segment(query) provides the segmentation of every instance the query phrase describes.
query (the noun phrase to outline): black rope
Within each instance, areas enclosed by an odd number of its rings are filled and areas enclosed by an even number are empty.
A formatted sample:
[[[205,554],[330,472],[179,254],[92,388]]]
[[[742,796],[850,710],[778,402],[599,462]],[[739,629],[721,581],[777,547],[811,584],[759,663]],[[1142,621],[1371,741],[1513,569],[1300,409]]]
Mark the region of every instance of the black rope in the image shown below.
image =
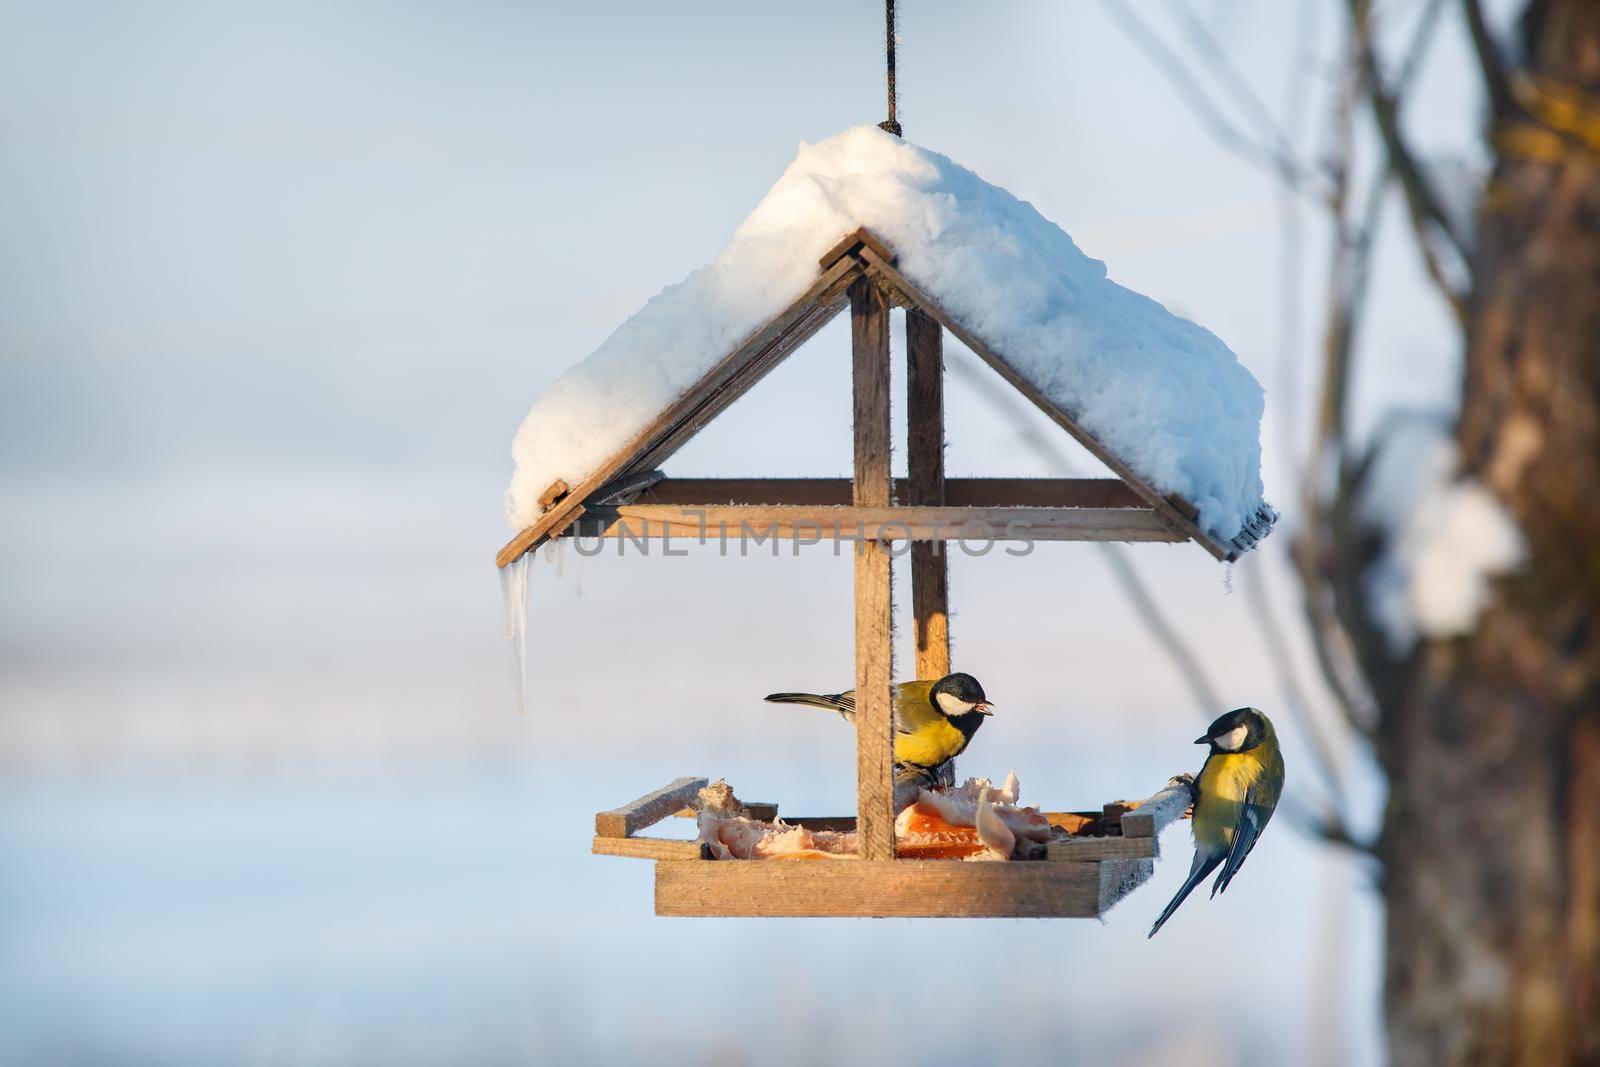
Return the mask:
[[[897,136],[902,136],[902,128],[896,117],[896,44],[894,0],[886,0],[886,54],[887,76],[887,120],[879,124],[880,128]]]

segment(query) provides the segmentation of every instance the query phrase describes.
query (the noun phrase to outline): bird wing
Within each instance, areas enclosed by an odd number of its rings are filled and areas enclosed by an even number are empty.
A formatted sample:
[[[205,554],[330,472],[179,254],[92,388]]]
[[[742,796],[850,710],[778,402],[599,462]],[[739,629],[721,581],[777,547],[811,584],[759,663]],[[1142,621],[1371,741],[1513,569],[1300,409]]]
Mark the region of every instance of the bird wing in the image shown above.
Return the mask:
[[[1243,802],[1240,806],[1240,816],[1233,830],[1233,841],[1222,870],[1213,886],[1211,897],[1226,889],[1254,846],[1271,815],[1271,808],[1265,807],[1257,802],[1258,791],[1256,786],[1251,786],[1247,791]]]
[[[895,688],[895,706],[894,713],[896,733],[904,735],[914,734],[921,730],[942,725],[946,720],[943,715],[932,703],[931,694],[934,682],[925,680],[898,684]]]

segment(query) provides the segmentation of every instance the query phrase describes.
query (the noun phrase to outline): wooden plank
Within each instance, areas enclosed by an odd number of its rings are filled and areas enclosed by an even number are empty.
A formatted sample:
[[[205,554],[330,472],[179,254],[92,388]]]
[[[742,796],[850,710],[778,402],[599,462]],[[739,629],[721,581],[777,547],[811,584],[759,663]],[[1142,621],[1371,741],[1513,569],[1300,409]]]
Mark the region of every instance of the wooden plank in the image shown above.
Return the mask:
[[[942,329],[935,319],[913,307],[906,312],[908,386],[907,417],[909,491],[904,499],[912,505],[940,506],[944,505],[944,389]],[[950,672],[947,556],[938,542],[914,542],[911,551],[911,564],[916,674],[920,679],[939,679]]]
[[[597,836],[593,839],[591,852],[596,855],[602,855],[659,860],[698,861],[700,857],[700,846],[696,841],[674,840],[646,837],[629,837]]]
[[[1214,539],[1173,503],[1166,494],[1162,494],[1105,447],[1097,438],[1086,430],[1067,412],[1060,408],[1001,356],[968,330],[927,294],[907,279],[889,262],[865,246],[856,253],[870,268],[872,273],[902,292],[908,301],[931,315],[1035,405],[1127,483],[1157,512],[1219,560],[1230,560],[1237,557],[1237,550]]]
[[[1181,818],[1194,801],[1190,783],[1183,777],[1171,779],[1165,788],[1138,804],[1121,816],[1122,833],[1126,837],[1154,837],[1169,824]]]
[[[541,510],[547,508],[557,500],[567,495],[571,489],[566,481],[558,478],[549,485],[540,495],[536,501]]]
[[[839,309],[838,297],[861,272],[859,261],[847,258],[825,273],[793,304],[766,323],[721,360],[700,381],[666,408],[660,415],[534,523],[517,534],[496,556],[497,566],[505,566],[566,527],[582,511],[583,503],[591,493],[642,461],[659,466],[664,440],[672,440],[677,448],[705,422],[694,417],[715,398],[724,405],[733,401],[725,396],[729,382],[753,364],[769,368],[828,321]],[[760,377],[741,377],[742,391]]]
[[[1098,914],[1103,917],[1111,908],[1135,889],[1144,884],[1152,876],[1154,869],[1154,859],[1112,859],[1098,864],[1099,887]]]
[[[1143,500],[1118,478],[946,478],[943,482],[943,499],[935,503],[959,507],[1028,507],[1149,509]],[[640,494],[632,503],[696,505],[764,504],[803,506],[842,506],[852,503],[852,481],[847,478],[668,478]],[[915,502],[909,479],[894,479],[893,498],[899,501]]]
[[[819,266],[826,271],[844,257],[853,255],[864,247],[871,249],[880,259],[893,264],[896,260],[894,253],[874,235],[865,228],[858,228],[842,238],[819,258]]]
[[[972,553],[987,542],[1074,541],[1177,542],[1185,539],[1148,508],[1041,508],[821,507],[778,505],[680,505],[632,504],[611,508],[593,508],[561,536],[645,538],[662,536],[712,541],[768,538],[810,545],[826,541],[968,541]]]
[[[868,539],[859,544],[855,562],[855,688],[857,695],[857,810],[861,859],[869,861],[894,859],[892,683],[892,561],[888,543]],[[891,504],[891,450],[889,308],[880,288],[862,277],[849,287],[851,308],[854,447],[853,503],[856,507],[885,508]]]
[[[808,862],[737,861],[707,862],[664,861],[656,863],[655,914],[665,916],[824,917],[1094,917],[1101,897],[1099,872],[1095,864],[1032,862],[973,862],[928,860],[820,860]]]
[[[1076,837],[1072,839],[1051,841],[1048,846],[1048,860],[1060,862],[1094,862],[1113,859],[1152,858],[1159,854],[1157,840],[1153,837],[1130,838],[1119,836],[1105,837]]]
[[[626,837],[671,815],[691,802],[708,783],[706,778],[682,777],[621,807],[595,814],[595,835],[605,837]]]

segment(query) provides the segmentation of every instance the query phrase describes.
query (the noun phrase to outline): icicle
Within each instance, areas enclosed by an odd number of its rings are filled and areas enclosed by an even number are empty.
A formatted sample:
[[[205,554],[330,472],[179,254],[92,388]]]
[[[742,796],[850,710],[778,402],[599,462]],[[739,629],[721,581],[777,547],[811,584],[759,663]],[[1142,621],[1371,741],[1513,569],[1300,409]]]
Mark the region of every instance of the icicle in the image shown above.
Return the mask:
[[[517,689],[517,706],[519,714],[525,713],[526,675],[526,624],[529,601],[529,582],[532,553],[527,553],[500,570],[504,610],[504,635],[512,641],[516,667]]]
[[[1224,564],[1223,587],[1226,595],[1232,595],[1234,592],[1233,578],[1234,574],[1234,561],[1229,561]]]
[[[584,594],[584,581],[587,570],[589,556],[580,552],[576,580],[575,592],[578,599],[582,599]]]
[[[565,576],[566,562],[566,540],[559,539],[553,542],[555,546],[555,571],[557,579],[563,579]]]

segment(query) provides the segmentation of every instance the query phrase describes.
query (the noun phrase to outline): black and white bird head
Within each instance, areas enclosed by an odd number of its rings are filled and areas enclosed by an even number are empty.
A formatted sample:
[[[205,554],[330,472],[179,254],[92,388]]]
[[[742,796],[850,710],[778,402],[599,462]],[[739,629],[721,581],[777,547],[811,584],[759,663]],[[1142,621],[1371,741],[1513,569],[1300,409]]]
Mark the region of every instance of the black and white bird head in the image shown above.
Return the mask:
[[[1216,719],[1204,735],[1196,739],[1195,744],[1209,744],[1212,753],[1235,753],[1247,751],[1258,746],[1266,739],[1268,727],[1264,714],[1258,709],[1247,707],[1234,710]]]
[[[940,679],[934,686],[931,694],[933,702],[943,715],[953,718],[976,712],[982,715],[992,715],[991,706],[979,682],[973,676],[963,673],[952,673]]]

